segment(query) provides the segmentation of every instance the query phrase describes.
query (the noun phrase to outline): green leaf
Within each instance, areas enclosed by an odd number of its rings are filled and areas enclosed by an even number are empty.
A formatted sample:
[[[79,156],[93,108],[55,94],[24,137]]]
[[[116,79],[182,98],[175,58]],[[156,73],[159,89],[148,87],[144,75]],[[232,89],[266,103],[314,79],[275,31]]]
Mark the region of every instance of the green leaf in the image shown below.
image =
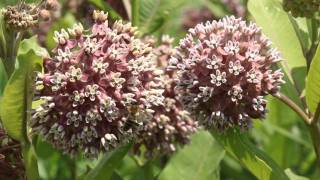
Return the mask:
[[[223,149],[213,137],[209,133],[204,131],[200,131],[191,138],[191,143],[187,145],[182,149],[175,154],[170,160],[164,169],[160,174],[158,180],[169,180],[173,179],[178,180],[184,180],[186,179],[191,180],[202,179],[200,180],[213,179],[220,179],[217,175],[217,169],[219,169],[219,164],[223,157],[225,153]]]
[[[306,101],[309,108],[311,112],[315,112],[317,107],[320,102],[320,47],[319,44],[315,55],[311,63],[306,82]]]
[[[31,108],[33,90],[32,85],[33,81],[32,76],[35,70],[41,70],[42,58],[36,55],[34,49],[30,49],[28,52],[18,53],[17,62],[18,65],[6,85],[0,107],[0,113],[3,125],[6,130],[11,137],[19,141],[28,142],[26,127],[27,120],[30,114],[28,113]],[[22,45],[30,43],[27,41],[32,41],[35,39],[31,39],[22,41]]]
[[[262,32],[268,37],[272,40],[274,47],[278,48],[284,59],[281,63],[284,70],[289,76],[290,81],[295,83],[298,88],[301,92],[304,86],[304,81],[296,81],[300,77],[306,77],[306,61],[303,54],[302,49],[300,45],[299,39],[296,34],[295,30],[291,23],[290,19],[288,15],[282,8],[281,2],[278,0],[249,0],[248,4],[248,8],[250,12],[253,16],[257,24],[262,27]]]
[[[31,144],[26,144],[23,146],[22,155],[23,153],[23,158],[26,170],[26,173],[28,180],[38,180],[39,178],[38,168],[37,163],[37,159],[34,148],[33,147]]]
[[[211,133],[220,144],[224,146],[225,150],[232,156],[235,158],[253,174],[259,179],[264,180],[270,180],[268,179],[277,180],[284,180],[288,179],[288,178],[282,169],[268,156],[264,152],[260,150],[251,143],[245,133],[235,129],[233,129],[221,134],[218,133],[211,129]]]
[[[170,16],[173,10],[174,11],[178,11],[182,6],[182,4],[187,0],[139,0],[139,11],[139,24],[135,24],[140,27],[141,32],[146,33],[152,33],[159,29],[167,20]],[[133,11],[133,17],[135,14]]]
[[[131,147],[131,144],[129,144],[118,148],[111,152],[106,154],[101,160],[95,168],[89,172],[85,179],[88,180],[106,180],[110,179],[114,171],[119,165],[124,156],[125,156]]]
[[[21,42],[19,46],[18,55],[22,54],[26,54],[27,53],[31,50],[33,50],[36,55],[39,56],[44,57],[49,55],[46,49],[42,47],[41,48],[37,42],[37,36],[34,36],[30,38]]]

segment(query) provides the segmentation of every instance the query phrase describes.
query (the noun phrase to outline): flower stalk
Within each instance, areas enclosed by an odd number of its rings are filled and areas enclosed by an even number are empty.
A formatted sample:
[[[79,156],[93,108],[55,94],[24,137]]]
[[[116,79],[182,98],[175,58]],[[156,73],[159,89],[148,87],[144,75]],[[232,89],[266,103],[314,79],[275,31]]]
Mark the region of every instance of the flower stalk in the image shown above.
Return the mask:
[[[287,105],[299,115],[305,123],[308,126],[310,135],[313,143],[314,148],[317,158],[317,162],[320,166],[320,138],[319,140],[320,134],[320,127],[318,122],[320,114],[320,103],[318,104],[317,109],[314,115],[311,115],[310,119],[307,114],[295,103],[288,97],[281,93],[277,93],[277,94],[272,95],[277,98],[281,101]]]

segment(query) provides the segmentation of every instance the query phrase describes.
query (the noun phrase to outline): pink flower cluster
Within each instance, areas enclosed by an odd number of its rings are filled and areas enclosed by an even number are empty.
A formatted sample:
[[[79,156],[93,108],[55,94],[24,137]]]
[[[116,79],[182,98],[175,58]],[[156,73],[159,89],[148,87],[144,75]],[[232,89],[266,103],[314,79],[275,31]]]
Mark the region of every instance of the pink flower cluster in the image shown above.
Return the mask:
[[[171,72],[165,71],[165,67],[170,56],[174,54],[175,50],[172,46],[173,39],[166,35],[164,35],[159,46],[154,47],[153,52],[156,56],[155,60],[162,75],[161,77],[161,81],[163,85],[164,91],[163,95],[165,99],[163,104],[156,106],[150,107],[154,111],[154,115],[150,121],[145,121],[143,128],[139,131],[137,140],[135,144],[135,153],[140,153],[140,148],[142,145],[146,148],[145,155],[148,157],[153,157],[160,154],[168,154],[173,152],[177,150],[177,145],[182,145],[188,143],[190,135],[196,131],[198,127],[197,122],[193,121],[190,116],[188,112],[183,110],[181,105],[176,98],[177,97],[174,91],[175,82],[173,77],[176,76]],[[155,44],[155,42],[148,41],[152,44]]]
[[[285,82],[282,80],[283,74],[280,69],[273,71],[270,66],[281,60],[279,52],[275,49],[271,48],[271,42],[261,33],[261,29],[251,22],[248,24],[240,19],[230,16],[217,21],[207,22],[204,24],[199,24],[194,28],[190,29],[186,37],[181,40],[176,55],[169,60],[168,68],[177,71],[177,85],[175,89],[184,107],[197,116],[200,122],[208,128],[213,126],[221,130],[237,126],[243,129],[250,127],[251,118],[264,118],[266,111],[266,102],[264,95],[277,93],[280,85]]]
[[[153,111],[150,107],[162,105],[164,101],[159,76],[155,69],[154,57],[149,46],[135,37],[136,29],[129,24],[124,24],[120,21],[114,23],[112,28],[108,27],[107,14],[95,10],[93,17],[95,22],[89,34],[85,35],[82,25],[78,24],[67,31],[63,29],[59,32],[55,32],[54,39],[58,45],[54,52],[54,57],[45,59],[44,64],[44,73],[39,73],[37,80],[37,96],[41,98],[43,103],[36,109],[31,122],[32,131],[43,135],[46,139],[67,153],[74,154],[81,151],[87,156],[94,157],[100,152],[112,149],[125,142],[136,133],[142,123],[140,120],[148,120],[147,117],[152,117]]]

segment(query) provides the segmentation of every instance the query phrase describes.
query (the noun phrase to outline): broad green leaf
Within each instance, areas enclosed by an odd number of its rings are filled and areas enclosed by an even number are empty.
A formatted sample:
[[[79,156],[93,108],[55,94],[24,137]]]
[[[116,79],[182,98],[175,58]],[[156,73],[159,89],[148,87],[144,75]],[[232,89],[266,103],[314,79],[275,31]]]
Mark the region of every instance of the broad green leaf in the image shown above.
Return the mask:
[[[27,142],[26,122],[30,114],[28,113],[31,107],[32,91],[32,82],[33,84],[32,76],[35,70],[41,70],[42,61],[41,57],[40,57],[35,54],[35,50],[31,49],[26,53],[18,53],[17,62],[18,65],[6,85],[1,103],[0,113],[3,125],[10,136],[15,139],[21,141]],[[32,41],[32,39],[23,41],[22,44],[27,43],[27,41]]]
[[[278,48],[284,59],[281,63],[284,70],[289,76],[290,81],[296,85],[301,92],[304,86],[304,81],[296,81],[297,78],[306,76],[306,61],[303,54],[300,44],[299,40],[291,23],[288,15],[282,8],[281,2],[278,0],[249,0],[248,4],[248,8],[250,12],[253,16],[257,24],[262,27],[262,32],[268,37],[272,40],[274,47]]]
[[[48,56],[48,53],[46,49],[42,47],[41,48],[37,42],[37,36],[34,36],[30,38],[21,42],[19,46],[18,55],[22,54],[26,54],[28,51],[33,50],[36,55],[39,56],[43,57]]]
[[[39,178],[38,167],[37,163],[37,159],[33,146],[29,144],[25,144],[23,147],[22,154],[23,154],[23,158],[26,170],[26,173],[28,180],[38,180]]]
[[[140,30],[144,33],[150,33],[154,32],[160,28],[167,20],[170,16],[173,10],[174,11],[178,11],[179,9],[186,0],[140,0],[135,2],[139,2],[138,6],[139,14],[139,24],[134,24],[139,27],[140,27]],[[135,12],[133,12],[132,11],[134,17],[135,16]],[[131,18],[135,19],[135,17]]]
[[[311,63],[311,65],[308,74],[306,84],[306,98],[307,104],[311,112],[315,112],[317,107],[320,102],[320,46],[318,46],[316,53]]]
[[[158,180],[169,180],[173,179],[178,180],[184,180],[186,179],[191,180],[195,180],[202,179],[200,180],[213,179],[220,179],[217,175],[217,169],[219,169],[219,164],[223,157],[225,153],[223,149],[213,137],[209,133],[204,131],[200,131],[200,132],[194,135],[191,140],[191,143],[187,145],[182,149],[175,154],[170,160],[164,169],[160,174]]]
[[[222,134],[218,133],[211,129],[212,136],[213,135],[217,141],[221,143],[221,144],[229,154],[235,158],[253,174],[259,179],[264,180],[270,180],[268,179],[277,180],[284,180],[288,179],[288,178],[282,169],[266,154],[253,145],[249,140],[246,133],[241,131],[234,129],[226,131]]]
[[[66,13],[63,17],[59,18],[59,20],[53,24],[50,30],[46,36],[46,45],[49,50],[52,50],[56,45],[56,44],[53,39],[54,35],[54,31],[58,31],[60,32],[62,28],[66,29],[67,28],[71,28],[76,22],[76,20],[74,16],[70,13]]]
[[[85,180],[109,180],[111,177],[114,171],[119,165],[120,164],[122,159],[127,153],[131,147],[131,144],[131,143],[118,148],[111,152],[106,154],[100,161],[96,167],[92,170],[89,173],[86,177]]]

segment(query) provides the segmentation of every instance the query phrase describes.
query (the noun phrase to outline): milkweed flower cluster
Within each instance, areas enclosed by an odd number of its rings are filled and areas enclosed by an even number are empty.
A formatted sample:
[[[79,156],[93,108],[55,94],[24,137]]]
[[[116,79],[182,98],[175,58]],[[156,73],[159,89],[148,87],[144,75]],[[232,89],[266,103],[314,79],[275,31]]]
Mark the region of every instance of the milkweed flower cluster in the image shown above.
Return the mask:
[[[285,82],[282,80],[283,74],[279,69],[274,71],[270,69],[272,65],[281,60],[279,52],[275,49],[271,48],[271,42],[261,33],[261,29],[251,22],[248,24],[240,19],[230,16],[217,21],[208,22],[204,24],[198,24],[196,27],[189,30],[189,34],[182,40],[177,48],[177,54],[170,58],[168,68],[177,71],[177,85],[175,89],[183,106],[192,113],[197,115],[201,124],[208,128],[213,126],[220,130],[222,130],[232,127],[239,127],[246,130],[249,126],[252,118],[264,118],[266,111],[266,101],[263,97],[268,94],[274,94],[278,92],[280,85]]]
[[[315,14],[316,13],[320,11],[320,0],[284,0],[283,3],[283,7],[285,11],[291,12],[291,14],[295,17],[305,17],[310,18],[314,16]]]
[[[188,112],[183,110],[181,105],[177,99],[174,90],[175,83],[174,78],[174,74],[165,70],[169,57],[174,54],[175,50],[172,46],[173,39],[164,34],[158,47],[154,47],[153,52],[156,56],[155,61],[157,62],[159,70],[158,72],[161,74],[161,81],[163,85],[164,91],[163,95],[165,99],[163,104],[156,106],[154,106],[151,108],[154,112],[154,116],[150,121],[146,121],[143,127],[138,134],[137,142],[134,149],[136,153],[140,153],[140,147],[143,145],[145,148],[145,155],[148,157],[153,157],[160,154],[168,154],[173,152],[177,150],[177,145],[181,145],[185,144],[189,142],[189,136],[195,132],[198,127],[197,122],[193,121]],[[149,38],[148,42],[155,45],[155,41]]]
[[[136,29],[130,23],[126,24],[118,21],[113,24],[112,28],[108,27],[107,15],[103,12],[95,11],[93,15],[95,22],[89,34],[85,36],[82,24],[77,24],[71,29],[55,32],[54,39],[58,45],[54,52],[54,57],[45,59],[44,64],[44,74],[38,73],[36,84],[37,90],[36,95],[42,99],[43,103],[35,111],[32,118],[31,125],[33,132],[41,134],[54,145],[67,153],[73,154],[81,151],[87,156],[96,156],[99,152],[109,150],[125,142],[134,135],[142,124],[139,120],[152,117],[153,110],[149,108],[162,104],[164,99],[158,77],[153,60],[152,48],[135,37]]]
[[[39,22],[39,20],[46,20],[50,19],[51,14],[51,10],[52,11],[56,10],[59,5],[58,1],[56,0],[48,0],[44,1],[41,1],[39,5],[28,4],[23,2],[15,6],[9,6],[5,9],[3,13],[5,22],[9,25],[8,26],[16,30],[20,31],[35,27]]]

